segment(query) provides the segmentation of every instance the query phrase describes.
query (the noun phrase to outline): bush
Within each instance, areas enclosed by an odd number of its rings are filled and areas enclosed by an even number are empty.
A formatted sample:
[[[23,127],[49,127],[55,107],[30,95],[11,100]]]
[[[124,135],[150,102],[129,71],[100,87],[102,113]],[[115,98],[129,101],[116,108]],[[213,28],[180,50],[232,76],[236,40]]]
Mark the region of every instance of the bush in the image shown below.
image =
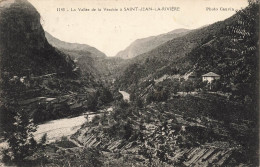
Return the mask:
[[[84,148],[84,149],[77,152],[75,152],[72,154],[65,154],[57,158],[49,160],[51,161],[52,166],[67,166],[76,167],[80,166],[93,167],[98,167],[103,166],[103,161],[100,159],[103,157],[102,153],[98,149],[90,148]]]
[[[88,98],[87,105],[88,109],[94,111],[96,111],[97,110],[98,100],[97,94],[96,94],[93,96]]]
[[[169,94],[170,95],[168,90],[164,88],[161,89],[153,91],[150,92],[147,96],[146,100],[147,104],[148,104],[154,101],[161,102],[161,101],[165,101],[169,98]]]
[[[60,147],[65,148],[70,148],[77,147],[77,145],[76,145],[72,142],[68,140],[62,140],[55,143]]]
[[[193,91],[194,91],[195,87],[194,86],[194,82],[188,79],[188,80],[182,82],[180,88],[183,92],[188,92],[186,93]]]
[[[98,104],[101,105],[109,103],[113,101],[114,100],[112,95],[108,88],[102,87],[104,88],[99,89],[97,93],[99,95],[98,100]]]
[[[100,120],[100,116],[99,115],[95,115],[93,119],[92,118],[92,122],[94,125],[98,125]]]
[[[143,108],[143,102],[141,98],[137,98],[136,102],[136,106],[139,108]]]

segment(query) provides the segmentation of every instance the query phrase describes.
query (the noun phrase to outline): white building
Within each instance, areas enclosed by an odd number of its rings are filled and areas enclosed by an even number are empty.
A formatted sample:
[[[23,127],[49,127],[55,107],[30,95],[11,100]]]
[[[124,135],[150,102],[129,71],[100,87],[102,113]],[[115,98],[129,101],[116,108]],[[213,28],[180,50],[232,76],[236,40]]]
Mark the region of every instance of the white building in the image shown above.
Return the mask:
[[[212,83],[213,80],[217,80],[220,79],[220,75],[216,74],[212,72],[209,72],[209,73],[202,75],[202,81],[207,81],[208,83]]]

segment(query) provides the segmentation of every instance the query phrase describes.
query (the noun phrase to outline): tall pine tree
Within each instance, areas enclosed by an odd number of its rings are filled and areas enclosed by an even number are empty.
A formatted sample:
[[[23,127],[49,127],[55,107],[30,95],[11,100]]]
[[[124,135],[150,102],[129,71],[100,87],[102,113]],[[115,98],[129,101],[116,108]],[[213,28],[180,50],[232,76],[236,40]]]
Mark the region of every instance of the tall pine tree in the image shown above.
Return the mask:
[[[9,160],[16,163],[16,164],[20,164],[24,162],[25,158],[33,154],[37,144],[33,137],[33,132],[36,132],[36,127],[33,122],[33,121],[30,117],[29,111],[23,107],[19,105],[18,101],[19,93],[21,92],[22,86],[17,80],[13,80],[8,77],[1,77],[5,81],[1,85],[1,101],[2,103],[0,108],[1,116],[1,125],[2,127],[4,140],[8,143],[8,149],[4,151],[4,159]]]

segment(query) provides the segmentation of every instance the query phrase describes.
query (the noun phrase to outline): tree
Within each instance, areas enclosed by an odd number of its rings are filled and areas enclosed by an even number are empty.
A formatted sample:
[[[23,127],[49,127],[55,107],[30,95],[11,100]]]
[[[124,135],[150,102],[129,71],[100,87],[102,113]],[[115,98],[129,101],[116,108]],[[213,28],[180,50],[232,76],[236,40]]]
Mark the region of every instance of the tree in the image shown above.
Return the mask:
[[[213,80],[211,84],[211,90],[215,92],[221,90],[222,86],[221,81],[219,80]]]
[[[104,166],[103,161],[103,155],[101,151],[97,149],[93,148],[83,148],[83,150],[80,150],[76,152],[73,153],[75,154],[65,154],[57,158],[53,159],[51,159],[53,166],[71,166],[76,167],[80,166],[89,167],[97,167]]]
[[[137,99],[136,97],[135,105],[139,108],[143,108],[143,102],[141,98],[139,96]]]
[[[130,101],[135,101],[136,97],[135,93],[134,93],[136,91],[132,91],[134,92],[132,93],[130,95]]]
[[[177,93],[180,89],[180,83],[178,79],[174,79],[172,83],[172,87],[174,95],[175,94],[177,94]]]
[[[4,78],[4,83],[1,87],[1,105],[0,109],[1,115],[1,121],[3,133],[4,140],[7,142],[9,147],[4,152],[4,159],[19,164],[23,163],[26,157],[32,155],[37,147],[37,144],[33,137],[33,134],[36,130],[36,126],[31,118],[29,111],[25,106],[19,106],[17,98],[22,95],[20,93],[23,88],[19,82],[14,82],[7,77]]]
[[[89,97],[87,103],[88,110],[89,109],[93,111],[96,111],[97,109],[98,99],[97,94],[93,94],[95,95]]]
[[[123,126],[124,133],[124,137],[123,138],[127,140],[130,138],[133,132],[133,129],[130,121],[128,119],[127,123]]]
[[[36,109],[33,112],[32,116],[35,123],[39,123],[47,120],[50,114],[49,115],[50,110],[47,111],[46,107],[47,106],[42,103],[38,103],[34,106],[32,107]]]
[[[9,154],[9,159],[17,164],[24,162],[25,158],[33,154],[33,153],[36,148],[37,144],[33,137],[33,132],[37,131],[36,130],[36,126],[34,124],[32,119],[30,119],[30,116],[28,111],[18,105],[18,103],[14,100],[9,99],[10,101],[4,105],[1,109],[1,113],[2,111],[5,118],[0,121],[3,122],[4,137],[7,142],[8,142],[9,146],[8,150]]]
[[[111,93],[108,88],[103,87],[103,88],[99,90],[98,94],[99,96],[99,100],[98,101],[101,105],[104,104],[108,103],[112,101],[113,101],[113,97]]]
[[[184,91],[187,92],[187,93],[192,91],[193,90],[194,90],[193,82],[190,80],[186,80],[188,81],[183,81],[181,84],[181,89],[184,93]]]
[[[230,58],[233,59],[235,58],[235,61],[233,61],[228,65],[231,67],[230,76],[231,80],[231,84],[237,85],[238,84],[246,85],[247,86],[236,87],[239,89],[245,89],[243,90],[235,90],[238,92],[242,92],[246,91],[249,96],[253,99],[257,100],[257,95],[256,91],[258,87],[257,85],[258,77],[257,72],[258,72],[257,68],[258,56],[257,54],[259,46],[259,1],[249,1],[249,6],[246,8],[237,12],[236,16],[237,22],[228,28],[228,34],[230,38],[229,46],[228,47]],[[241,93],[242,99],[247,95]]]
[[[202,79],[201,78],[198,78],[194,79],[194,88],[198,90],[199,90],[206,86],[207,83],[202,81]]]
[[[146,99],[146,103],[149,104],[153,101],[154,101],[154,95],[153,97],[154,91],[150,91],[152,92],[149,92]]]

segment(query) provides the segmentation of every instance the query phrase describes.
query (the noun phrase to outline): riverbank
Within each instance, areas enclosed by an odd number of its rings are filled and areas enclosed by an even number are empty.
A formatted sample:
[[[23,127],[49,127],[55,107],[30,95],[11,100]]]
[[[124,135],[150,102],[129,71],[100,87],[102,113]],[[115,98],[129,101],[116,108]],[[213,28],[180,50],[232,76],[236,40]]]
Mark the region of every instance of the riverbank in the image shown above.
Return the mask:
[[[34,132],[34,137],[36,141],[39,141],[44,134],[46,133],[47,135],[47,143],[55,142],[56,140],[60,140],[61,138],[65,136],[66,137],[70,136],[78,131],[83,124],[88,121],[92,121],[93,118],[97,115],[99,115],[105,112],[109,112],[113,111],[113,107],[109,107],[106,109],[95,113],[91,112],[83,113],[82,115],[75,117],[59,119],[46,122],[42,124],[38,125],[37,130],[38,131]]]

